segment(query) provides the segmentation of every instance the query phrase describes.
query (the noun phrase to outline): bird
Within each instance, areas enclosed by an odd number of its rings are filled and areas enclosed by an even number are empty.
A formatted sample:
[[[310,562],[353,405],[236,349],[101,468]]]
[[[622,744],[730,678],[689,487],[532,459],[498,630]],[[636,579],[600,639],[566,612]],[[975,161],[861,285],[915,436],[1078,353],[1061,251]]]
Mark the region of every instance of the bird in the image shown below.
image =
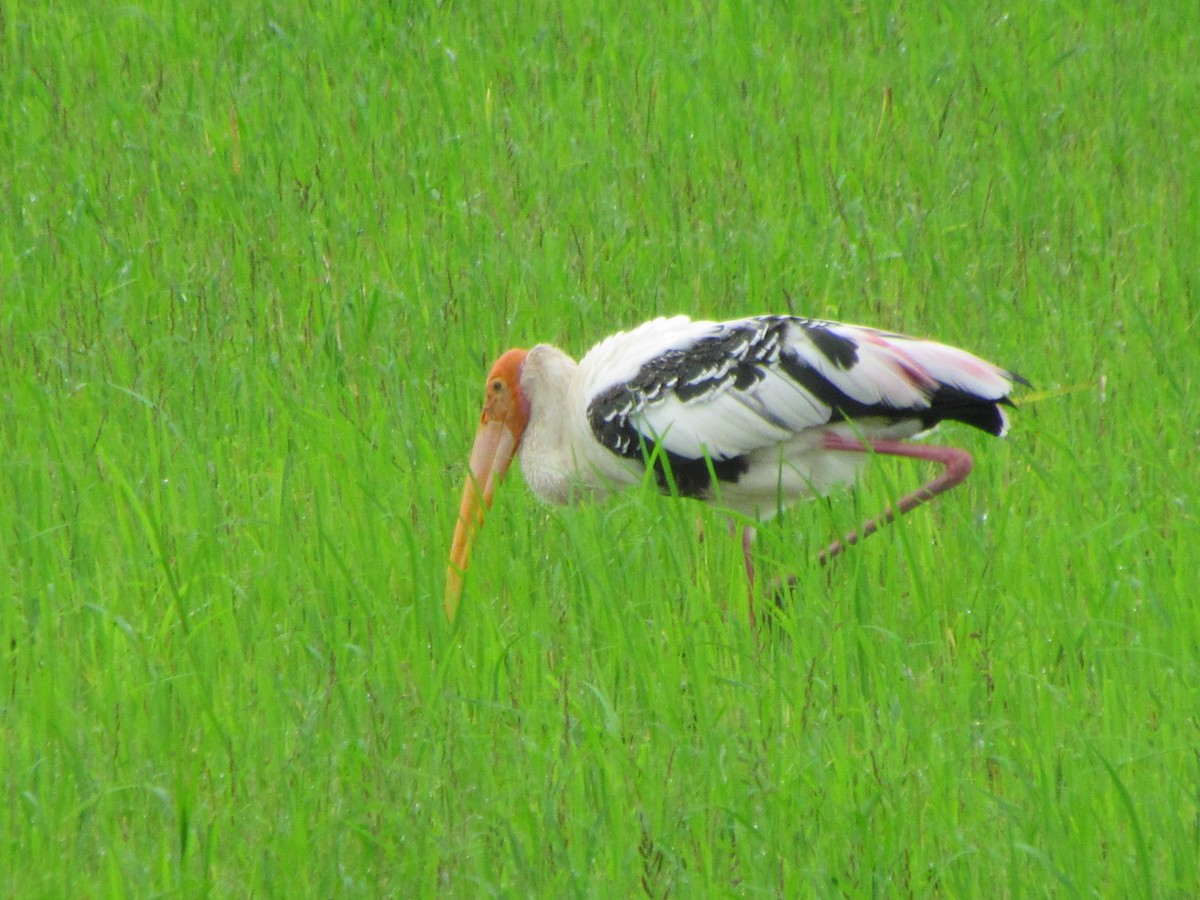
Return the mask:
[[[578,361],[549,343],[505,351],[490,369],[447,565],[444,613],[451,623],[456,619],[472,546],[513,459],[518,458],[528,489],[550,505],[601,499],[616,489],[642,483],[649,471],[661,493],[704,501],[761,524],[791,505],[852,483],[873,454],[937,462],[943,469],[936,477],[819,554],[821,565],[890,521],[962,482],[972,470],[972,456],[961,448],[907,442],[946,421],[957,421],[997,437],[1007,434],[1013,386],[1030,384],[1025,378],[957,347],[864,326],[790,315],[761,315],[726,321],[695,320],[679,315],[658,318],[603,339]],[[743,528],[743,547],[753,606],[752,525]]]

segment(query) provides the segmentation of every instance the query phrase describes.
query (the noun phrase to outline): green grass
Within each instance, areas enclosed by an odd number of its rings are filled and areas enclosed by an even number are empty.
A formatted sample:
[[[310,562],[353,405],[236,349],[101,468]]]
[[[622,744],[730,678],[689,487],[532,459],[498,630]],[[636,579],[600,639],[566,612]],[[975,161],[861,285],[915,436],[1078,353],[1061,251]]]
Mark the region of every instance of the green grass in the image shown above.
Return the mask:
[[[1200,610],[1196,603],[1200,182],[1200,10],[1187,4],[859,5],[698,3],[642,10],[574,4],[166,4],[102,6],[5,2],[0,8],[0,858],[4,896],[1027,896],[1192,896],[1200,892]],[[860,490],[798,509],[761,532],[759,571],[798,574],[798,595],[761,635],[748,628],[740,551],[719,514],[636,490],[595,508],[545,510],[510,478],[478,545],[457,627],[440,612],[445,560],[487,363],[506,347],[550,340],[578,354],[610,331],[678,311],[712,318],[784,310],[936,336],[1018,369],[1037,385],[1006,442],[951,428],[940,435],[977,453],[970,482],[821,571],[810,564],[817,547],[918,480],[912,467],[874,465]]]

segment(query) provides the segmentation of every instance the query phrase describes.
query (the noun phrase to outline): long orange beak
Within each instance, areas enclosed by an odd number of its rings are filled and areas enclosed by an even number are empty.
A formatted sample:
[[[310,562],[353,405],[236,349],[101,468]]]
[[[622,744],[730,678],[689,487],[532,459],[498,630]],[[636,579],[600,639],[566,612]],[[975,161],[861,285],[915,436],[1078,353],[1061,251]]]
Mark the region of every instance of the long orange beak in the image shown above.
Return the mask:
[[[463,586],[463,576],[468,566],[470,553],[476,536],[492,503],[496,485],[503,480],[519,447],[528,418],[528,407],[520,391],[520,370],[527,352],[523,350],[510,350],[494,364],[488,378],[484,407],[469,462],[469,476],[463,491],[448,564],[444,608],[448,621],[455,621]]]

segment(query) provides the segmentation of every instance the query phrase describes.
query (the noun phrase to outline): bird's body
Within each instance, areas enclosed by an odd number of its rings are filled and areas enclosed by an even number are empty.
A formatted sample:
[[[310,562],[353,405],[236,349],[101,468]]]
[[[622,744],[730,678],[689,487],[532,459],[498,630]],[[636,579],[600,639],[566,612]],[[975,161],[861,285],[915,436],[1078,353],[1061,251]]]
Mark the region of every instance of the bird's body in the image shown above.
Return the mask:
[[[447,610],[452,616],[450,594],[457,596],[469,546],[495,485],[516,453],[527,484],[543,501],[565,503],[643,481],[650,466],[663,492],[705,500],[763,521],[798,500],[822,494],[853,480],[870,450],[946,461],[933,452],[947,448],[890,449],[945,420],[957,420],[999,436],[1008,428],[1002,407],[1019,377],[958,348],[863,327],[789,316],[760,316],[724,322],[695,321],[680,316],[656,319],[601,341],[578,362],[546,343],[504,354],[493,368],[452,557]]]
[[[549,344],[530,349],[519,382],[531,409],[519,455],[526,482],[540,499],[558,504],[642,481],[648,460],[653,460],[660,487],[666,492],[717,502],[721,506],[763,520],[787,506],[852,480],[866,458],[861,454],[825,451],[825,435],[902,441],[948,418],[963,420],[999,435],[1006,422],[997,404],[1005,402],[1013,383],[1011,374],[958,349],[854,326],[772,315],[716,324],[679,317],[657,319],[598,343],[579,363]]]

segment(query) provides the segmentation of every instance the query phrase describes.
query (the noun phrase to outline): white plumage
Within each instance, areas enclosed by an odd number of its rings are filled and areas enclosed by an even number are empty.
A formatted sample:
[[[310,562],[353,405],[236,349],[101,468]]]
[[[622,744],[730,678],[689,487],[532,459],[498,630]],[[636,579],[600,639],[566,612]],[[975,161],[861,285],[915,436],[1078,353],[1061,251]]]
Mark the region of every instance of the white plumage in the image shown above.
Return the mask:
[[[858,359],[840,367],[796,320],[768,317],[720,323],[677,317],[656,319],[598,343],[578,364],[554,347],[540,344],[529,351],[519,385],[532,408],[519,458],[529,487],[546,502],[563,503],[582,492],[594,494],[643,480],[645,448],[625,457],[599,441],[589,420],[588,407],[610,389],[633,382],[648,365],[675,352],[681,356],[642,397],[628,419],[640,437],[685,460],[727,460],[747,456],[747,469],[737,480],[719,484],[721,506],[766,519],[784,506],[852,479],[865,458],[860,454],[827,455],[822,446],[826,432],[848,437],[905,439],[926,429],[915,413],[929,410],[935,388],[946,384],[991,404],[1008,397],[1014,376],[964,351],[935,342],[915,340],[862,327],[804,320],[811,329],[853,343]],[[788,352],[841,393],[877,414],[834,420],[834,407],[788,374],[780,359]],[[727,353],[715,364],[687,373],[687,354],[705,341],[732,344],[740,328],[749,332],[744,347],[759,351],[748,359]],[[739,365],[760,372],[761,378],[742,390],[730,373]],[[684,400],[678,391],[685,379],[700,392]],[[778,333],[773,342],[765,332],[773,325]]]

